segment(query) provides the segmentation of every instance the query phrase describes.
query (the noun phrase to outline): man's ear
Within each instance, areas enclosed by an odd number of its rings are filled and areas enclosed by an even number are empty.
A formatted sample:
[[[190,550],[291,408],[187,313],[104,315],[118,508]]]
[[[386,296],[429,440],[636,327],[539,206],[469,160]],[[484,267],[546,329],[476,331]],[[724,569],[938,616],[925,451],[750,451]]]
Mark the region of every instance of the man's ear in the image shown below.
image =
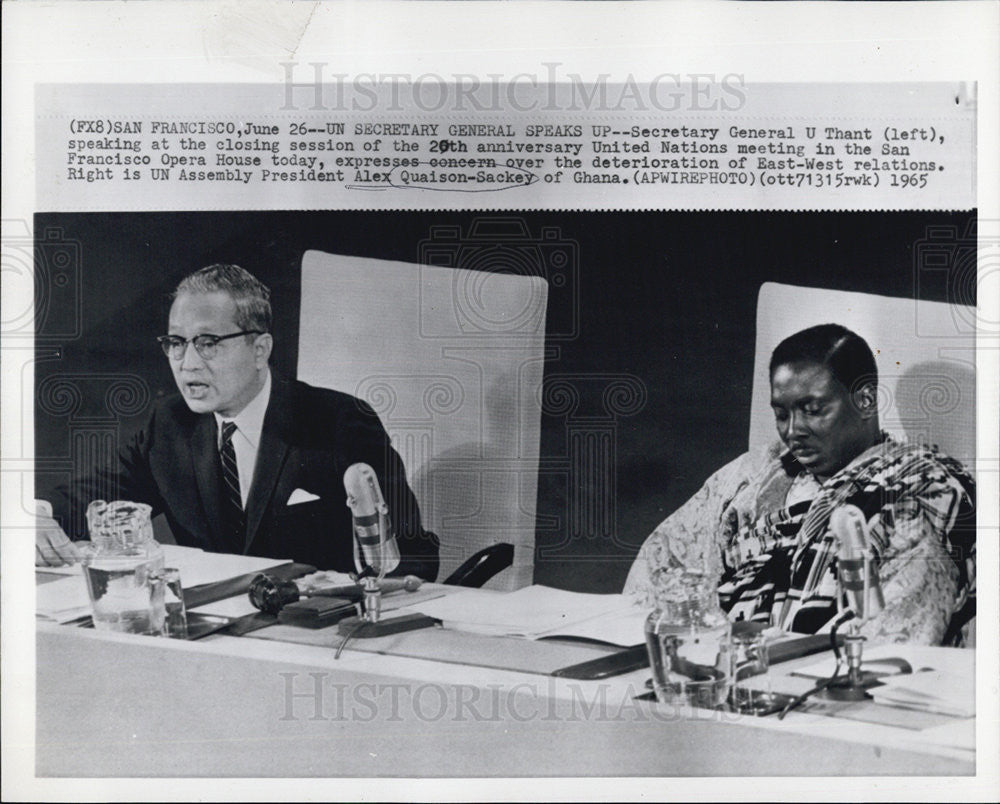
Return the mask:
[[[258,368],[262,368],[267,365],[271,353],[273,348],[273,339],[270,333],[264,333],[256,337],[254,344],[255,354],[255,358]]]
[[[854,392],[854,400],[856,408],[864,419],[869,419],[877,415],[878,411],[878,402],[877,389],[874,384],[869,383]]]

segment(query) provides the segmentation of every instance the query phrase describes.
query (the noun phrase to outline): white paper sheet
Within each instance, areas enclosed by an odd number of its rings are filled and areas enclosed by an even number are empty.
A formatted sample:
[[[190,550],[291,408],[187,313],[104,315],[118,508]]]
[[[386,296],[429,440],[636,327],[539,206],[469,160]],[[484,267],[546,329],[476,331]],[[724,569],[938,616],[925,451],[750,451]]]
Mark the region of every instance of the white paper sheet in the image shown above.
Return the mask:
[[[869,690],[876,702],[884,704],[961,717],[975,716],[975,672],[976,652],[968,650],[942,650],[929,647],[891,644],[864,647],[862,669],[882,674],[882,685]],[[834,672],[835,660],[831,654],[817,662],[795,671],[795,675],[809,676],[818,678],[829,676]],[[899,668],[880,660],[901,658],[910,664],[913,672],[901,673]]]
[[[975,713],[974,679],[961,674],[943,671],[928,671],[885,678],[882,685],[871,689],[870,694],[877,703],[961,717],[973,717]]]
[[[586,594],[533,585],[510,593],[500,593],[483,590],[467,590],[413,607],[420,612],[442,620],[445,626],[459,630],[535,638],[545,636],[568,635],[611,641],[626,633],[624,645],[642,640],[632,639],[631,628],[634,624],[631,600],[623,595]],[[604,623],[604,616],[614,618]]]

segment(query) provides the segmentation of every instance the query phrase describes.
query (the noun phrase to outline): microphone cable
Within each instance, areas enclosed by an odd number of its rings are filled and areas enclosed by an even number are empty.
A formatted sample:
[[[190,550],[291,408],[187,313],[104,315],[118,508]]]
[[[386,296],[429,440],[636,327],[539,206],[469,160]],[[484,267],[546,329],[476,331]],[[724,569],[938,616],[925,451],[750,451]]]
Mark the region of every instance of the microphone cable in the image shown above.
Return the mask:
[[[351,628],[338,647],[335,653],[334,659],[338,660],[347,644],[362,627],[368,623],[362,619]]]
[[[789,702],[779,714],[777,719],[782,720],[788,712],[800,705],[813,695],[831,685],[840,675],[842,664],[842,657],[837,640],[837,633],[840,626],[855,616],[854,612],[848,609],[839,616],[834,622],[830,632],[830,641],[836,662],[833,674],[827,678],[820,680],[810,689]]]

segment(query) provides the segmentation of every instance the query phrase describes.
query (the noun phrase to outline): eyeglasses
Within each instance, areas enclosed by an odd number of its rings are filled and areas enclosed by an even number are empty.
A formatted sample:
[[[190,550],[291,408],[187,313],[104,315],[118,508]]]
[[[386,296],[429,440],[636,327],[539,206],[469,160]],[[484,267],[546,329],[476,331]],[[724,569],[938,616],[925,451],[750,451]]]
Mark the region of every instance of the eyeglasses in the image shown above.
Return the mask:
[[[185,356],[188,344],[192,343],[203,360],[211,360],[216,356],[218,344],[222,341],[250,334],[265,334],[261,330],[248,330],[221,336],[209,334],[202,334],[189,339],[173,335],[165,335],[156,337],[165,355],[173,360],[182,360]]]

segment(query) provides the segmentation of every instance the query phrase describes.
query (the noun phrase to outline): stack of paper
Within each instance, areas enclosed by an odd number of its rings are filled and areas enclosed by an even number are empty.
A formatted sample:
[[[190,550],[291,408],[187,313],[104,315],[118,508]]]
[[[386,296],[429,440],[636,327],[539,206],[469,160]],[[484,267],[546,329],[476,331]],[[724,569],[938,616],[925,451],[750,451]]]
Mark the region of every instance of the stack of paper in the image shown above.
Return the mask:
[[[180,572],[183,587],[187,588],[228,579],[252,572],[260,571],[289,562],[292,559],[277,559],[233,554],[204,552],[202,549],[168,544],[162,546],[164,554],[165,566],[177,568]],[[36,567],[36,571],[48,574],[72,575],[80,576],[83,572],[80,564],[61,567]]]
[[[284,559],[265,558],[233,554],[208,553],[199,549],[172,545],[163,545],[165,566],[179,568],[182,586],[188,588],[203,584],[218,582],[253,572],[261,571],[289,562]],[[38,572],[62,574],[68,576],[58,580],[40,584],[36,588],[36,615],[63,624],[91,613],[89,597],[80,565],[59,568],[37,567]]]
[[[485,590],[462,590],[438,599],[414,605],[412,609],[441,620],[446,628],[496,635],[524,637],[534,639],[549,636],[569,636],[596,640],[623,645],[633,645],[643,641],[642,625],[648,613],[633,606],[630,598],[620,595],[584,594],[534,585],[507,594]]]
[[[974,688],[969,679],[957,674],[944,671],[928,671],[885,678],[881,686],[873,687],[869,691],[876,703],[959,717],[973,717],[976,713]]]
[[[92,613],[85,581],[81,573],[58,580],[36,586],[36,615],[41,618],[52,620],[61,624]]]

